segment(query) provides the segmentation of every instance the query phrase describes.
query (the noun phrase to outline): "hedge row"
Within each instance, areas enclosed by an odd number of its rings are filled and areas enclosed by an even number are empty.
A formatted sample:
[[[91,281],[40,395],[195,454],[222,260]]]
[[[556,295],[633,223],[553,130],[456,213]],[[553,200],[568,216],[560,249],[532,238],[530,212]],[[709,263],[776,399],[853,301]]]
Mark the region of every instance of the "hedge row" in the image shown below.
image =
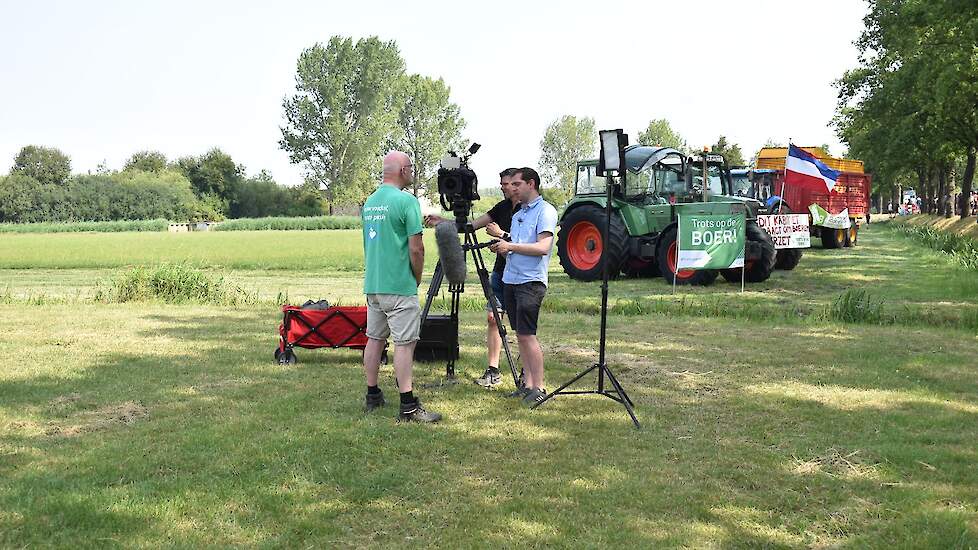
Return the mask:
[[[50,222],[17,224],[5,223],[0,223],[0,233],[50,233],[73,232],[143,232],[166,231],[169,223],[166,219],[151,219],[153,220],[80,222]]]
[[[225,221],[214,228],[219,231],[242,231],[265,230],[313,230],[336,229],[356,229],[362,227],[360,218],[353,216],[318,216],[316,217],[280,217],[244,218]]]

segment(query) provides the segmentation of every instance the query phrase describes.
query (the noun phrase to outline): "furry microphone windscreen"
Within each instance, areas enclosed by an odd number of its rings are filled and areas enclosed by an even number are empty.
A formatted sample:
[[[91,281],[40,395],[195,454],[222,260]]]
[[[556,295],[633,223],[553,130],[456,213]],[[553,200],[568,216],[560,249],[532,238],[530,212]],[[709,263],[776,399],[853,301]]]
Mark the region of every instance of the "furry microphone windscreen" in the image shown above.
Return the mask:
[[[447,221],[438,224],[435,229],[435,237],[442,266],[448,282],[453,285],[463,284],[466,278],[467,267],[463,250],[459,240],[457,228],[454,222]]]

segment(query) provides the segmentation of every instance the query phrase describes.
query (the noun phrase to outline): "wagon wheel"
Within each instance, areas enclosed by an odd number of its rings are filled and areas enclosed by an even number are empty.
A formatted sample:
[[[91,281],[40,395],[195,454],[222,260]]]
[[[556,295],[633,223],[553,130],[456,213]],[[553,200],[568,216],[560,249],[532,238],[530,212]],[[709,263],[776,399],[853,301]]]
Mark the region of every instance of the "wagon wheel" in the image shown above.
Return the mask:
[[[293,350],[287,348],[284,352],[280,351],[276,351],[276,359],[279,365],[293,365],[297,363],[297,358]]]

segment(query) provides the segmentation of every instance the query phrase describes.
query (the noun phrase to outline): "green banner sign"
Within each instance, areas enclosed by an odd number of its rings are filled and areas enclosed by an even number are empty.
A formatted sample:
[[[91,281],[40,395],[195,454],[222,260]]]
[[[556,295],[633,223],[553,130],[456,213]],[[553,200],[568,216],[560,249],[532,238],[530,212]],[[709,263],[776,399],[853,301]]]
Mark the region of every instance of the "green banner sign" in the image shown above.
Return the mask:
[[[836,229],[848,229],[851,225],[847,208],[838,214],[830,214],[818,204],[810,204],[809,209],[812,216],[812,225],[826,227]]]
[[[744,266],[745,238],[746,219],[743,213],[723,215],[687,215],[679,217],[679,239],[677,255],[677,269],[691,269],[695,270],[736,268]]]

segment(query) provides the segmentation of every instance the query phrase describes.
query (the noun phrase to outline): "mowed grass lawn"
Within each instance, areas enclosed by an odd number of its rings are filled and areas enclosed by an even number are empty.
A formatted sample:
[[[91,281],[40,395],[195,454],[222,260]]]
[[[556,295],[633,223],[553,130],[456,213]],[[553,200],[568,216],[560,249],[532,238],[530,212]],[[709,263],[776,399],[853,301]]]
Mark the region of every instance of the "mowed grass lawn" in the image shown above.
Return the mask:
[[[447,415],[440,426],[398,425],[395,404],[368,415],[362,414],[363,380],[357,351],[300,349],[296,366],[277,366],[270,358],[280,315],[271,299],[281,289],[356,301],[359,273],[337,269],[329,252],[320,273],[314,268],[213,268],[270,296],[268,302],[236,307],[147,303],[95,304],[86,298],[94,282],[130,265],[190,259],[169,253],[154,257],[130,242],[133,259],[116,264],[49,264],[35,274],[57,300],[31,300],[30,270],[11,261],[11,239],[0,239],[0,292],[8,288],[0,322],[0,546],[391,546],[750,546],[818,546],[971,548],[978,544],[978,339],[966,316],[976,301],[975,275],[883,229],[870,228],[855,251],[808,251],[799,268],[739,294],[739,284],[673,291],[659,280],[614,282],[614,301],[672,303],[676,314],[628,314],[628,307],[609,317],[609,361],[633,398],[644,430],[635,431],[621,406],[605,398],[566,396],[533,411],[469,383],[417,391],[429,407]],[[591,308],[599,287],[555,276],[549,299],[557,309],[541,317],[541,330],[550,388],[594,362],[599,319]],[[847,288],[864,288],[902,312],[898,323],[885,326],[828,322],[813,315]],[[484,369],[484,313],[464,311],[459,375],[465,380]],[[301,239],[272,234],[269,241],[345,246],[356,259],[358,241],[337,244],[336,232],[311,232]],[[248,232],[226,243],[249,261],[261,258]],[[419,384],[439,381],[445,365],[421,364],[415,369]],[[390,402],[397,402],[391,371],[385,366],[381,382]],[[102,257],[98,235],[88,235],[92,255]],[[777,302],[792,315],[773,315]],[[54,293],[61,276],[68,292]]]
[[[224,277],[269,303],[286,296],[292,302],[326,298],[333,303],[362,304],[362,247],[359,229],[322,231],[251,231],[177,234],[157,233],[18,234],[0,237],[0,301],[86,301],[132,266],[151,266],[166,262],[193,265]],[[880,223],[862,229],[859,247],[839,250],[808,249],[795,271],[776,271],[766,283],[748,284],[746,292],[720,278],[710,287],[679,287],[675,290],[661,278],[616,280],[610,300],[621,310],[653,310],[696,315],[716,315],[753,320],[779,318],[789,321],[819,316],[846,289],[863,289],[882,302],[888,315],[905,324],[925,323],[978,330],[978,275],[896,234]],[[564,276],[555,253],[550,268],[551,284],[546,307],[594,313],[599,306],[600,282],[582,283]],[[470,265],[466,302],[471,310],[481,309],[479,281]],[[431,231],[426,232],[426,279],[432,272],[438,255]],[[485,250],[485,257],[491,268],[492,254]]]

